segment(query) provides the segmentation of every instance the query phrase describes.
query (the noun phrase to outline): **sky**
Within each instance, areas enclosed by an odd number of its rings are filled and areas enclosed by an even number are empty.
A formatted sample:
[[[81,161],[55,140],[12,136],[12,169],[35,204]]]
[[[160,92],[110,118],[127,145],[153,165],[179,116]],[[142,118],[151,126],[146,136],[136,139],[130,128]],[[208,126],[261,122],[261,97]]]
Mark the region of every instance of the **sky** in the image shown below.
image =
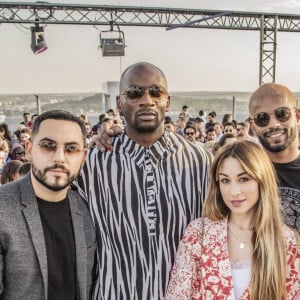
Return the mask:
[[[53,25],[48,25],[45,30],[45,39],[49,49],[42,54],[34,55],[30,48],[31,32],[16,24],[0,24],[0,94],[33,93],[90,92],[95,93],[102,92],[102,83],[109,81],[118,81],[122,70],[131,64],[141,61],[146,61],[154,64],[161,68],[166,74],[170,91],[252,91],[258,87],[259,69],[259,32],[246,31],[179,28],[175,30],[167,31],[163,28],[137,27],[120,27],[125,34],[126,47],[124,57],[103,57],[99,48],[99,34],[101,30],[108,30],[109,26]],[[263,12],[300,14],[300,0],[146,0],[113,0],[59,1],[50,1],[50,3],[87,4],[184,8]],[[299,57],[300,41],[300,33],[278,33],[277,40],[277,46],[276,81],[286,85],[294,91],[300,91],[300,61]],[[36,2],[28,0],[15,2]]]

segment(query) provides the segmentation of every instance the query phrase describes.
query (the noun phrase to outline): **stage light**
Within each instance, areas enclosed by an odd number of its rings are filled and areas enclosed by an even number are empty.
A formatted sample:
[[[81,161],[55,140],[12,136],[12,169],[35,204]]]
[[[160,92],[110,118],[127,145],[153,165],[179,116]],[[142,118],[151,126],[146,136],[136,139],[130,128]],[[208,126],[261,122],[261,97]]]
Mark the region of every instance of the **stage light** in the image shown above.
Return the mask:
[[[44,37],[44,27],[40,27],[37,23],[35,26],[31,27],[31,48],[34,54],[39,54],[43,52],[48,49]]]

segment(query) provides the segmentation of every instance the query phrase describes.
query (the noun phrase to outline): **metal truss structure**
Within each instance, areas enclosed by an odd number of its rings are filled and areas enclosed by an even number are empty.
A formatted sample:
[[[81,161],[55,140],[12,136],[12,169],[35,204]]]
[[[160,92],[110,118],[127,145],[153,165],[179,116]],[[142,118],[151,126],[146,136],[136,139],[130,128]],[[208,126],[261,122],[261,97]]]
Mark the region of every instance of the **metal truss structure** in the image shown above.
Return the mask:
[[[222,29],[233,30],[251,30],[260,32],[260,46],[259,83],[260,85],[266,82],[275,82],[276,68],[276,58],[277,32],[300,32],[300,15],[277,14],[253,12],[222,11],[210,10],[183,9],[167,8],[96,5],[81,5],[51,3],[40,1],[35,3],[4,2],[0,3],[0,23],[23,23],[86,25],[108,25],[113,22],[119,26],[132,26],[165,27],[167,30],[179,27],[190,28]]]

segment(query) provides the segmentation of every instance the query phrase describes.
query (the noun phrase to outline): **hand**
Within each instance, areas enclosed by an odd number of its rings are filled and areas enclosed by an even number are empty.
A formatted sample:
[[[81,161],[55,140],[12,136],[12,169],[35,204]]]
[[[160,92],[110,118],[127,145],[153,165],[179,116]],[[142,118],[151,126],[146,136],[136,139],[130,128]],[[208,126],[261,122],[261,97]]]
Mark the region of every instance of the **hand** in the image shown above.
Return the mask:
[[[98,133],[96,143],[97,148],[102,152],[108,151],[106,150],[112,151],[112,147],[113,137],[118,135],[122,133],[123,132],[123,128],[119,125],[112,122],[105,122],[101,124],[101,125],[98,129]]]

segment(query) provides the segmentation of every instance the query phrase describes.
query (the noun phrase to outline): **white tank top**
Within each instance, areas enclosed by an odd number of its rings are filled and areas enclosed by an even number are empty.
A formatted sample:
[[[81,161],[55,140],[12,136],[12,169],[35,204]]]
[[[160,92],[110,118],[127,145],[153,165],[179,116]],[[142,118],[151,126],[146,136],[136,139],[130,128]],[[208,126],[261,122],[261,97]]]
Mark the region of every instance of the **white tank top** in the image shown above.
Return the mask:
[[[240,261],[242,262],[231,263],[231,271],[232,275],[234,292],[235,296],[235,300],[239,300],[247,288],[250,281],[251,271],[251,263],[248,261]]]

